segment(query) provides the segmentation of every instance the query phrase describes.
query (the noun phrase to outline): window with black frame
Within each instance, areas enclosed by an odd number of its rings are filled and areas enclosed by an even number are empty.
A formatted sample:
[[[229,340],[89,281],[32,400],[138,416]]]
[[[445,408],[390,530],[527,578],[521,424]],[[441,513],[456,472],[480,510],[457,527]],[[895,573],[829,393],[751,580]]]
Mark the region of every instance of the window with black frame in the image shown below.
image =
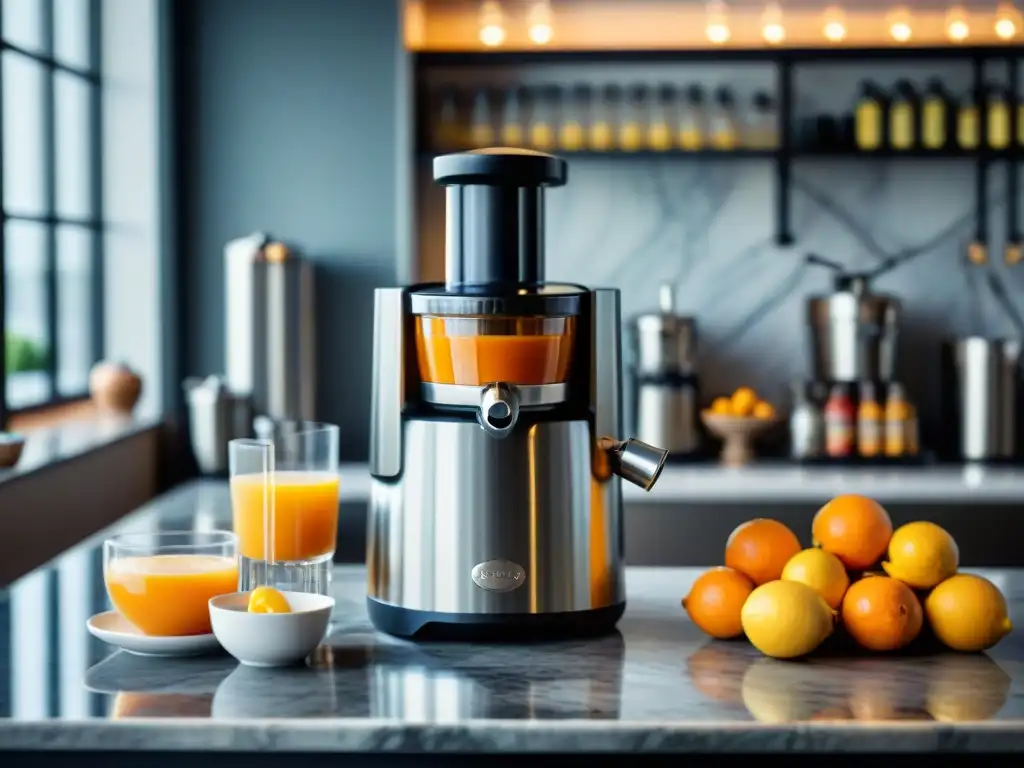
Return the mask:
[[[102,351],[102,298],[99,33],[99,0],[0,0],[0,261],[0,294],[3,298],[0,326],[3,351],[0,374],[0,429],[9,414],[87,396],[89,370]]]

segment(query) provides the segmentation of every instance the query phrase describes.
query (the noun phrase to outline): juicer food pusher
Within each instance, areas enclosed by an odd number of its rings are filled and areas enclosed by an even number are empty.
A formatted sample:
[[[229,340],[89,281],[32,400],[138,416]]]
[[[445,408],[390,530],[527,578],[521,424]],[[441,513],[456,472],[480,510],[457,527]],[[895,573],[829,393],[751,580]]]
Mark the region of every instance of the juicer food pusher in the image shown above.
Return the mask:
[[[660,474],[667,453],[637,440],[619,440],[622,418],[619,291],[544,282],[544,188],[565,184],[567,166],[563,159],[527,150],[487,149],[436,158],[434,180],[447,188],[445,283],[376,290],[370,468],[372,479],[368,532],[368,612],[378,629],[400,636],[439,636],[463,638],[578,635],[611,631],[625,609],[621,477],[649,490]]]

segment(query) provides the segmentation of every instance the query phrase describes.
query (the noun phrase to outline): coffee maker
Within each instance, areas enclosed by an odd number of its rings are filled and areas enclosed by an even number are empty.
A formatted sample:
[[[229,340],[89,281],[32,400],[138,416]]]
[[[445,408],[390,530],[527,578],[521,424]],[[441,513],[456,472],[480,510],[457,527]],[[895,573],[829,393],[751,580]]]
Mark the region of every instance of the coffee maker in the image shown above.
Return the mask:
[[[370,466],[372,480],[368,527],[368,613],[375,627],[394,636],[469,639],[591,635],[611,631],[625,610],[621,477],[649,491],[662,471],[667,452],[635,440],[618,440],[622,419],[619,291],[544,281],[544,189],[566,184],[567,164],[563,159],[530,150],[495,148],[440,156],[434,160],[434,181],[446,188],[445,283],[376,290]]]

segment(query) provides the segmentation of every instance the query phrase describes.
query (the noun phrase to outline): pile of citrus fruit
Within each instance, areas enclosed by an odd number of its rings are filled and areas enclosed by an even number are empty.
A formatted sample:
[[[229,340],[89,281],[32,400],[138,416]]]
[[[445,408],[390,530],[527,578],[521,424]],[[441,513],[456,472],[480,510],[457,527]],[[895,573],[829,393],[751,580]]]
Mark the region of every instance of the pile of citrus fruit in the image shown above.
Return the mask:
[[[874,651],[896,651],[912,643],[927,625],[942,644],[956,651],[977,652],[993,646],[1012,630],[1005,599],[996,586],[983,577],[958,573],[959,549],[953,537],[940,526],[925,521],[909,523],[894,531],[890,516],[880,504],[864,496],[844,495],[832,499],[817,512],[812,523],[813,548],[803,550],[795,533],[782,523],[771,519],[753,519],[734,529],[725,546],[725,565],[701,574],[682,603],[693,623],[712,637],[724,639],[744,635],[759,651],[773,658],[796,658],[814,651],[840,626],[859,646]]]
[[[743,386],[736,389],[730,397],[719,397],[714,400],[707,412],[713,415],[740,417],[751,417],[763,420],[770,420],[775,418],[775,409],[770,403],[762,399],[753,388]]]

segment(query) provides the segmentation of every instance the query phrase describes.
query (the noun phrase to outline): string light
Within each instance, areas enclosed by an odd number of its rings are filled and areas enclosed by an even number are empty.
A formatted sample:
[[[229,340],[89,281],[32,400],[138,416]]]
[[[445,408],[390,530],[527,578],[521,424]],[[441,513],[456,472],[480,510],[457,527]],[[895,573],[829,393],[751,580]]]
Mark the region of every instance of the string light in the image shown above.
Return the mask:
[[[996,36],[1003,40],[1011,40],[1017,35],[1021,27],[1021,14],[1013,2],[1003,1],[998,4],[994,29]]]
[[[480,27],[479,40],[487,47],[498,47],[505,41],[506,35],[500,3],[495,0],[486,0],[480,6]]]
[[[825,10],[824,19],[823,33],[826,39],[834,43],[841,42],[847,36],[847,30],[844,11],[839,6],[830,6]]]
[[[782,9],[778,2],[770,2],[765,8],[762,18],[762,35],[766,42],[773,45],[782,43],[785,39],[785,29],[782,22]]]
[[[726,4],[723,0],[710,0],[706,7],[706,22],[705,33],[708,40],[715,44],[723,44],[729,41],[731,34],[728,22],[728,16]]]
[[[947,35],[952,42],[963,42],[968,38],[970,31],[966,12],[963,7],[958,5],[950,8],[946,15],[946,29]]]
[[[530,9],[528,20],[528,34],[532,42],[538,45],[545,45],[553,39],[552,14],[550,3],[546,0],[537,0]]]
[[[901,6],[890,12],[887,17],[887,25],[890,36],[897,42],[904,43],[909,41],[912,37],[911,16],[909,10],[905,7]]]

